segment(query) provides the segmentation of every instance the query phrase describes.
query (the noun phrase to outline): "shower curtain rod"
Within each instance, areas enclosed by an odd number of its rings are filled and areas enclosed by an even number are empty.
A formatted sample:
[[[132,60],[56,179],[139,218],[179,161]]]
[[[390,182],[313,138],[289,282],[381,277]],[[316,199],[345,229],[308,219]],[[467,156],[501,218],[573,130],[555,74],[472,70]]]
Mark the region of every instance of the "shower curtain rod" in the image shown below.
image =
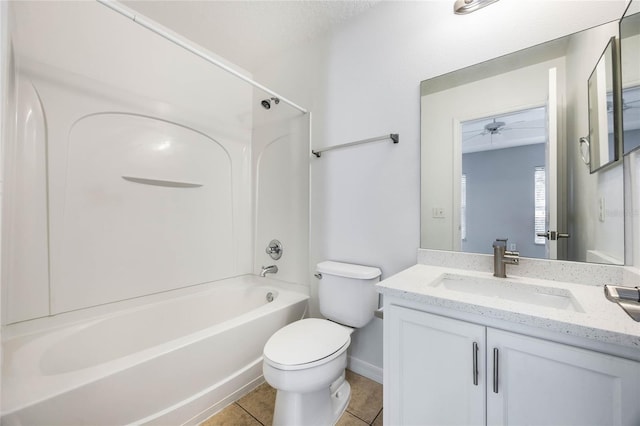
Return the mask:
[[[264,86],[229,67],[197,47],[191,42],[183,38],[172,31],[160,25],[137,14],[129,8],[113,0],[96,0],[97,2],[130,19],[136,23],[160,36],[192,53],[210,63],[226,71],[231,74],[287,104],[305,114],[309,111]]]

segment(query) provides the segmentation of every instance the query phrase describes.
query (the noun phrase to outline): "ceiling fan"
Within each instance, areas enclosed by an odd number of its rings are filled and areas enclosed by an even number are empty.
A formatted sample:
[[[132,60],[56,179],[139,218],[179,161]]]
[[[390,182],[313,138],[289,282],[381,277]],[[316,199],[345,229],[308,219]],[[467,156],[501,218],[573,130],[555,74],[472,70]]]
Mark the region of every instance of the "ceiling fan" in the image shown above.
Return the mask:
[[[463,141],[467,141],[474,138],[489,135],[493,136],[494,135],[503,134],[503,132],[513,130],[521,130],[542,129],[545,127],[533,126],[534,127],[527,126],[522,126],[514,127],[520,123],[527,123],[526,120],[515,121],[515,122],[508,124],[504,121],[500,121],[494,117],[492,120],[484,125],[482,129],[463,131],[463,135],[466,134],[470,136],[466,137],[463,136]]]
[[[506,123],[502,121],[498,121],[494,118],[492,122],[488,123],[484,126],[484,134],[498,134],[502,131],[501,130],[505,129]]]

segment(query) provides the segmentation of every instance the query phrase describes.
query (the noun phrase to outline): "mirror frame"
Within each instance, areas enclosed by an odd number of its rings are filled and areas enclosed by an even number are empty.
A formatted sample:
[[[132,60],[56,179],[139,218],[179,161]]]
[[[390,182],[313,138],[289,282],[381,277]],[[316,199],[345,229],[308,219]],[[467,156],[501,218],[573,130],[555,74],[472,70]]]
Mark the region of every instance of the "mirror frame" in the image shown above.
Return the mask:
[[[592,174],[618,163],[622,157],[621,134],[622,130],[621,119],[621,89],[619,44],[617,37],[613,36],[607,44],[588,79],[587,86],[588,99],[589,147],[589,169]],[[605,88],[604,99],[599,96],[593,96],[593,87],[599,85],[598,78],[600,67],[605,67],[606,71],[610,71],[611,76],[612,118],[611,128],[609,128],[608,117],[603,121],[601,116],[595,117],[603,104],[607,106],[608,88]],[[607,161],[601,161],[601,143],[609,144],[609,138],[605,141],[600,141],[601,129],[603,125],[607,128],[607,133],[613,136],[613,159],[610,152]],[[606,74],[607,83],[610,78]]]

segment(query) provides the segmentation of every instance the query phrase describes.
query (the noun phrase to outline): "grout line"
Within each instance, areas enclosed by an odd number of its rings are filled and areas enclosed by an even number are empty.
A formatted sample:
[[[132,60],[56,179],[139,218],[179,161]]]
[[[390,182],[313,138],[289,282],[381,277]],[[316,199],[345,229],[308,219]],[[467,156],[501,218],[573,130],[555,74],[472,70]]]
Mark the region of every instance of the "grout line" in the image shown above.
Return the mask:
[[[345,412],[350,414],[354,417],[360,420],[366,424],[368,425],[372,425],[367,420],[363,419],[354,413],[348,410],[345,410]],[[378,416],[376,415],[373,420],[372,422],[376,420],[374,419]]]
[[[256,418],[253,414],[243,407],[239,403],[235,402],[234,404],[241,408],[244,411],[257,421],[260,425],[265,426],[261,421]]]
[[[379,411],[370,424],[371,425],[373,425],[378,418],[381,414],[383,410],[383,407],[381,407]]]

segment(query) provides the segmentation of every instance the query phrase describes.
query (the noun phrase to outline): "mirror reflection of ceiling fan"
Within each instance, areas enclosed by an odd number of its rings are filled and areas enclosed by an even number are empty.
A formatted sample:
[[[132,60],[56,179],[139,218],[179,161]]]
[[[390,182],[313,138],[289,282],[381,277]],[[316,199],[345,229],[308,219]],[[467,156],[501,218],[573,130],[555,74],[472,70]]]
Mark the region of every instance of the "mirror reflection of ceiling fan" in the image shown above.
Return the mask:
[[[490,122],[486,123],[481,130],[471,130],[463,131],[463,134],[467,134],[466,138],[463,135],[463,141],[469,140],[473,138],[482,136],[503,134],[503,132],[508,132],[514,130],[544,129],[544,126],[533,126],[525,120],[516,121],[509,124],[503,121],[499,121],[495,118]]]
[[[467,153],[499,149],[545,142],[546,138],[546,120],[545,107],[538,107],[482,118],[461,122],[462,152]]]

